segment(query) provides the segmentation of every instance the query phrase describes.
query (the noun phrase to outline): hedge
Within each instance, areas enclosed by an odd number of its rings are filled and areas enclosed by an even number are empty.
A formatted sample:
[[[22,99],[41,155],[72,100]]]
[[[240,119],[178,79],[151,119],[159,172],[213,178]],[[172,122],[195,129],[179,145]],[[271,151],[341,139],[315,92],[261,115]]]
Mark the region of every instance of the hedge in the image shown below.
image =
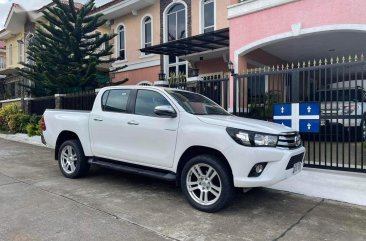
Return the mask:
[[[25,133],[30,136],[39,135],[41,134],[40,121],[41,117],[36,115],[24,115],[18,105],[14,104],[10,104],[0,108],[0,130],[3,131],[13,133]]]

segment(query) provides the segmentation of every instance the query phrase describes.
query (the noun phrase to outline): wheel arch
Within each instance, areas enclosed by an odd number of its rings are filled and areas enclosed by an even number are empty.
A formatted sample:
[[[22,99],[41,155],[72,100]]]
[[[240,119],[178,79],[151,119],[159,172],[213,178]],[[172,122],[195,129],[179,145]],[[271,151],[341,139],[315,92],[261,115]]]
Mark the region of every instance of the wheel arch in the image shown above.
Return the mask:
[[[221,160],[222,164],[226,166],[228,169],[230,173],[229,173],[233,178],[233,175],[231,167],[227,159],[222,153],[222,152],[216,149],[210,147],[202,146],[191,146],[184,151],[180,158],[178,162],[176,173],[177,177],[177,184],[180,185],[180,176],[184,166],[190,159],[196,156],[206,154],[211,155],[217,157]]]
[[[76,133],[72,131],[64,130],[59,134],[57,139],[56,142],[54,155],[55,160],[59,159],[58,158],[58,153],[61,146],[65,141],[72,140],[79,140],[80,142],[80,139]],[[82,147],[82,144],[81,145]]]

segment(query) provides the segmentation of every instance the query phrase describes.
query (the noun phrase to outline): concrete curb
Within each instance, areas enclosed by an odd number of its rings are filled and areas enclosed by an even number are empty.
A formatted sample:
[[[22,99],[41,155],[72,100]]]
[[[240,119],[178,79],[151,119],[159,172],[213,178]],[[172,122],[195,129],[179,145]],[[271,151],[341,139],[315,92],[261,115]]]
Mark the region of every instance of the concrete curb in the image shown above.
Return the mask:
[[[268,188],[300,194],[308,196],[322,198],[354,204],[364,206],[366,206],[366,173],[357,173],[351,172],[309,168],[304,168],[302,172],[288,179],[282,181]]]
[[[15,134],[4,134],[0,133],[0,138],[2,138],[8,140],[24,143],[25,143],[42,147],[50,148],[42,143],[41,138],[40,136],[36,136],[30,137],[26,134],[19,133]]]

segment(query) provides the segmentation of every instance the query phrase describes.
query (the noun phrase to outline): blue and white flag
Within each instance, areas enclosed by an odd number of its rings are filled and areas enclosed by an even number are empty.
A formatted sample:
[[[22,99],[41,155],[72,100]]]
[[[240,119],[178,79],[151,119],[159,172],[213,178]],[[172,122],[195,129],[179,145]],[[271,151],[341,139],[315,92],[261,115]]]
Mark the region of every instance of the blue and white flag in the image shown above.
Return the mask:
[[[281,124],[292,128],[300,132],[317,133],[320,131],[320,103],[314,102],[310,102],[308,103],[292,103],[274,104],[273,113],[273,118],[275,123]]]

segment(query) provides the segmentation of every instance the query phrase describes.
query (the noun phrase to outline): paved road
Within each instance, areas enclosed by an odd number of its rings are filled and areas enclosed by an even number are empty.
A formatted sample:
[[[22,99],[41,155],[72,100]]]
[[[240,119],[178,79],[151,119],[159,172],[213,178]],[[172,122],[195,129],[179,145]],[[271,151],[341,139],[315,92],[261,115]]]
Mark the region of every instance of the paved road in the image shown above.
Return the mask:
[[[0,240],[104,240],[200,240],[348,240],[366,240],[366,208],[265,189],[255,189],[245,194],[239,193],[232,206],[217,214],[207,214],[192,209],[183,198],[178,188],[173,184],[96,168],[93,168],[87,177],[76,180],[65,179],[60,173],[51,150],[47,149],[0,139]]]

